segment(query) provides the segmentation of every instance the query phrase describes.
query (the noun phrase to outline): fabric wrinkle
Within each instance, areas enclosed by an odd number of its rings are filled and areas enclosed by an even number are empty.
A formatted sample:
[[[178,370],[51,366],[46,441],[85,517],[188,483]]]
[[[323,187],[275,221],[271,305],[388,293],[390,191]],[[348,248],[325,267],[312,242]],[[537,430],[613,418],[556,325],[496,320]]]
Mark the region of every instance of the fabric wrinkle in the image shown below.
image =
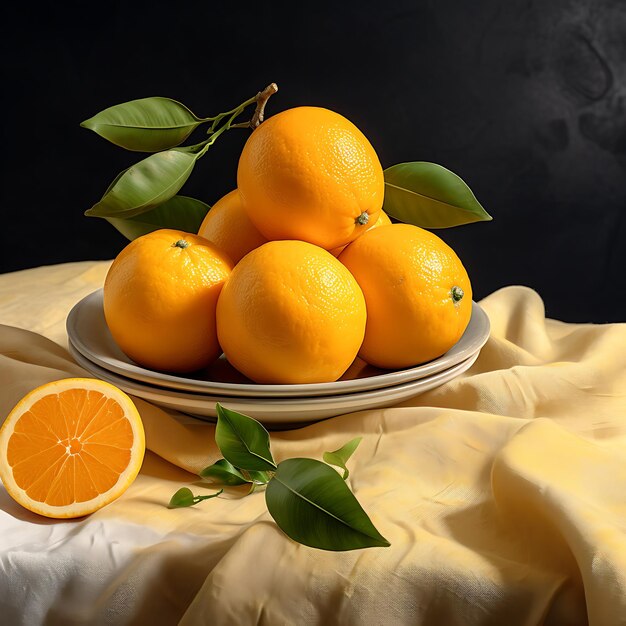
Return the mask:
[[[290,431],[270,433],[275,460],[301,456],[318,459],[357,436],[364,437],[349,463],[349,488],[392,547],[334,553],[299,546],[282,534],[267,511],[262,491],[246,497],[234,490],[188,509],[167,509],[170,496],[183,485],[199,493],[211,493],[216,486],[198,481],[197,472],[222,456],[215,444],[215,425],[136,399],[146,432],[148,449],[140,475],[121,498],[87,518],[71,522],[44,520],[22,509],[0,487],[0,620],[18,626],[49,623],[225,625],[236,624],[420,624],[617,626],[626,622],[626,324],[568,324],[546,318],[541,296],[527,287],[511,286],[495,291],[479,303],[491,321],[491,335],[473,366],[462,376],[393,407],[348,414]],[[59,378],[88,375],[68,355],[65,320],[74,303],[102,286],[110,261],[72,263],[0,275],[0,420],[32,388]]]

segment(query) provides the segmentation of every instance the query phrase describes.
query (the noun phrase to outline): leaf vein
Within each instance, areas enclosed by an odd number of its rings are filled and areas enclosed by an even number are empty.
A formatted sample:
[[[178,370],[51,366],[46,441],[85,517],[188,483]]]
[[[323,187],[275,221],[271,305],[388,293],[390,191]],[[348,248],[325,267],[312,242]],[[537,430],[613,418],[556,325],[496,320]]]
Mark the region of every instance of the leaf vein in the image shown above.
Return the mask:
[[[270,460],[251,450],[246,441],[234,423],[228,417],[225,412],[222,417],[225,419],[231,428],[236,434],[241,442],[249,453],[258,458],[270,463],[275,467],[275,464]]]
[[[370,538],[374,539],[378,539],[378,537],[371,535],[353,527],[348,523],[322,507],[302,494],[295,490],[275,475],[273,479],[278,482],[295,495],[319,510],[328,515],[353,531]]]
[[[451,202],[444,201],[409,189],[404,187],[397,186],[385,180],[385,185],[387,185],[402,192],[406,192],[437,203],[440,204],[453,207],[462,211],[470,213],[475,213],[475,211],[470,209],[465,208],[457,205]]]
[[[168,130],[173,130],[191,128],[197,127],[201,122],[190,123],[177,125],[163,126],[148,126],[132,125],[120,123],[102,122],[95,122],[92,128],[100,127],[123,128],[137,130],[157,131]]]

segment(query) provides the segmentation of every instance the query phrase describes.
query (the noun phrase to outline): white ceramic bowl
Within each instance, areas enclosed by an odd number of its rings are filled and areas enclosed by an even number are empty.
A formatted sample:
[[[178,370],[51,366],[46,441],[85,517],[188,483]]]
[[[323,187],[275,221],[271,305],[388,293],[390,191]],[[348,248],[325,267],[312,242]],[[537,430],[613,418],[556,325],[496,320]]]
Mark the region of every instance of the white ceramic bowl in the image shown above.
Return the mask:
[[[339,381],[328,383],[284,385],[257,384],[246,378],[231,366],[223,356],[209,368],[184,376],[150,370],[137,364],[123,353],[113,339],[106,324],[103,311],[103,291],[100,289],[85,297],[74,306],[68,316],[66,324],[69,341],[77,353],[101,369],[123,377],[154,386],[173,390],[224,396],[258,398],[304,397],[339,395],[382,389],[426,378],[464,362],[479,351],[489,337],[490,326],[488,317],[477,303],[472,302],[472,314],[469,325],[460,340],[444,355],[430,362],[408,369],[395,371],[381,370],[368,365],[358,358]]]
[[[452,380],[468,369],[478,357],[479,349],[465,360],[437,373],[411,381],[387,387],[337,395],[302,397],[236,397],[223,395],[192,393],[163,388],[124,377],[100,367],[86,358],[70,343],[70,351],[78,363],[96,377],[111,383],[128,393],[168,409],[172,409],[205,419],[216,418],[215,406],[217,401],[228,408],[247,414],[271,428],[299,427],[323,419],[351,412],[391,406]]]

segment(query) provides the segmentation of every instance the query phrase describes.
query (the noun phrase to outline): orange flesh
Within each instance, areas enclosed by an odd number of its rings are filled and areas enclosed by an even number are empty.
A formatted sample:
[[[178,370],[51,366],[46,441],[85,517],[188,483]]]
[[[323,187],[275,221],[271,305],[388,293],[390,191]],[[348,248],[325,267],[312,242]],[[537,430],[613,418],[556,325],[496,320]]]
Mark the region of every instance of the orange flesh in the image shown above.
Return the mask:
[[[20,417],[8,442],[7,458],[17,484],[32,499],[54,506],[62,506],[90,500],[113,487],[130,462],[133,439],[132,427],[118,403],[98,392],[81,389],[73,389],[43,397]]]

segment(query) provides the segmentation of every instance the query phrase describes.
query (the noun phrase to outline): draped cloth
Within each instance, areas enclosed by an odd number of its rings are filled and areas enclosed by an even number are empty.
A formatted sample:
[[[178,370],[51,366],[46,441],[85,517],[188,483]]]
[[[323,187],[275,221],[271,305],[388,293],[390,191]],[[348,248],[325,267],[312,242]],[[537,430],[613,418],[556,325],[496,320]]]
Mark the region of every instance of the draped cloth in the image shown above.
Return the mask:
[[[349,486],[391,547],[329,553],[295,544],[279,530],[268,513],[262,491],[247,496],[235,490],[188,509],[167,509],[170,497],[179,487],[191,485],[197,495],[215,491],[194,474],[220,456],[214,442],[214,425],[134,399],[144,422],[148,449],[140,475],[121,498],[86,518],[66,521],[47,520],[19,507],[0,486],[0,622],[13,625],[58,624],[257,624],[608,625],[626,624],[626,324],[569,324],[546,318],[541,297],[529,288],[514,286],[499,290],[480,302],[491,322],[491,336],[471,370],[444,385],[391,408],[364,411],[326,420],[301,429],[271,433],[275,460],[300,456],[318,458],[360,434],[364,439],[349,463]],[[103,285],[109,261],[62,264],[0,275],[0,422],[33,387],[62,378],[88,375],[68,354],[64,319],[75,302]]]

